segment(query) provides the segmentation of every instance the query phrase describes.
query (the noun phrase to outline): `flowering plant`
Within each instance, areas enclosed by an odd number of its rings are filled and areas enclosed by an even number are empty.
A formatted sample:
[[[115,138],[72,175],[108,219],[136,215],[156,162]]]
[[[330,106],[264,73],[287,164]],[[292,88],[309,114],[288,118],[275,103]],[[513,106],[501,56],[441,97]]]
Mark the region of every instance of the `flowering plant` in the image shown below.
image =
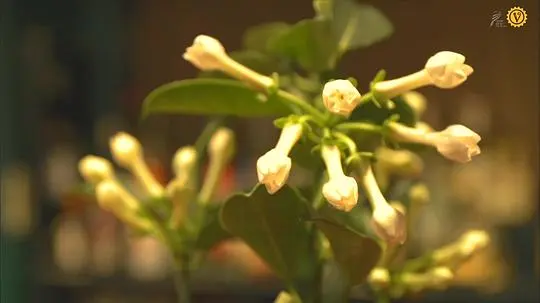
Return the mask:
[[[174,179],[165,187],[156,182],[144,163],[141,146],[136,139],[125,133],[117,134],[110,143],[114,160],[134,174],[150,199],[139,202],[118,183],[107,160],[92,155],[81,160],[80,171],[86,180],[96,185],[96,196],[99,204],[138,231],[161,239],[170,248],[179,272],[178,286],[180,301],[189,302],[189,273],[196,264],[197,257],[216,243],[230,236],[240,237],[261,257],[284,283],[285,290],[277,296],[276,302],[330,302],[347,301],[352,287],[367,281],[376,298],[382,302],[414,292],[447,286],[457,266],[489,241],[484,231],[470,231],[456,242],[415,259],[396,258],[403,254],[412,217],[429,199],[429,191],[418,179],[424,166],[416,151],[425,146],[432,147],[449,160],[466,163],[479,153],[479,135],[462,125],[453,125],[436,132],[420,119],[427,100],[412,90],[430,85],[448,90],[462,84],[473,71],[462,54],[446,51],[435,53],[418,72],[396,79],[385,79],[385,71],[378,72],[369,86],[369,91],[361,94],[354,79],[334,79],[336,64],[345,52],[371,45],[388,37],[393,31],[391,23],[374,7],[349,0],[314,0],[315,17],[292,25],[278,22],[265,24],[249,29],[244,36],[244,50],[229,53],[218,39],[205,35],[198,35],[182,57],[202,71],[198,78],[172,82],[155,89],[145,100],[143,114],[181,113],[214,116],[195,145],[180,148],[173,159]],[[248,192],[234,194],[220,204],[212,203],[214,190],[226,165],[231,161],[235,149],[233,132],[223,126],[224,118],[277,117],[274,124],[282,130],[275,146],[259,157],[255,167],[259,183]],[[314,181],[309,186],[300,188],[286,184],[296,165],[308,169]],[[209,168],[199,188],[198,166],[206,148],[208,150]],[[336,269],[331,277],[328,273],[329,268]]]

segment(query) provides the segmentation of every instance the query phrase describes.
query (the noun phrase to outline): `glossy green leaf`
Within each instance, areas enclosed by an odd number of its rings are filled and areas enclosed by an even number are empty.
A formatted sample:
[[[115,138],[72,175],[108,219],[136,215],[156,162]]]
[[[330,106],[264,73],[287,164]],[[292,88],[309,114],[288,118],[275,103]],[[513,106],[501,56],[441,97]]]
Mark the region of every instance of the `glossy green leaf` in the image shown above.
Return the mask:
[[[353,285],[359,284],[363,282],[371,270],[377,263],[381,255],[382,251],[370,226],[370,213],[367,208],[360,206],[355,207],[351,212],[344,212],[336,209],[326,203],[318,210],[314,216],[314,221],[318,228],[323,232],[330,242],[336,260],[352,284]]]
[[[300,66],[308,71],[318,72],[330,69],[334,67],[336,62],[335,51],[336,46],[333,42],[333,35],[330,21],[323,19],[307,19],[299,22],[294,25],[285,33],[281,35],[271,43],[270,50],[274,53],[285,56],[297,62]]]
[[[293,162],[304,168],[309,169],[314,169],[321,166],[323,163],[321,157],[316,153],[311,151],[315,145],[310,141],[306,141],[304,142],[300,142],[294,146],[294,147],[291,151],[290,156]]]
[[[205,222],[196,240],[195,245],[196,248],[201,250],[206,251],[210,249],[215,245],[222,241],[223,241],[232,237],[232,235],[224,229],[221,225],[219,218],[220,211],[221,209],[221,205],[212,205],[207,207],[206,212],[205,218]]]
[[[274,271],[280,277],[285,280],[290,287],[301,288],[310,283],[314,277],[316,260],[315,251],[312,246],[312,231],[310,227],[303,219],[308,216],[307,202],[302,198],[296,190],[286,186],[273,195],[268,194],[263,185],[257,185],[251,193],[235,195],[224,203],[221,214],[221,222],[225,229],[244,240]]]
[[[269,56],[260,52],[252,50],[245,50],[241,51],[234,51],[229,53],[230,57],[241,64],[248,67],[253,70],[259,73],[266,75],[270,75],[275,72],[279,72],[279,64],[276,59],[272,58]],[[218,71],[201,71],[198,75],[199,78],[212,78],[231,79],[230,77],[222,72]]]
[[[254,50],[263,53],[267,53],[270,51],[272,43],[282,35],[286,33],[290,29],[291,25],[283,22],[272,22],[255,26],[250,28],[246,30],[243,36],[243,47],[249,50]]]
[[[187,79],[166,84],[151,92],[144,101],[142,112],[144,117],[150,114],[181,114],[204,115],[228,115],[242,117],[279,116],[290,114],[289,109],[284,105],[287,101],[276,95],[268,97],[251,89],[245,85],[237,81],[224,79]]]
[[[338,42],[340,53],[351,50],[372,45],[389,37],[393,33],[394,29],[392,24],[386,16],[379,10],[371,5],[358,3],[353,0],[334,0],[334,17],[332,20],[332,27]]]

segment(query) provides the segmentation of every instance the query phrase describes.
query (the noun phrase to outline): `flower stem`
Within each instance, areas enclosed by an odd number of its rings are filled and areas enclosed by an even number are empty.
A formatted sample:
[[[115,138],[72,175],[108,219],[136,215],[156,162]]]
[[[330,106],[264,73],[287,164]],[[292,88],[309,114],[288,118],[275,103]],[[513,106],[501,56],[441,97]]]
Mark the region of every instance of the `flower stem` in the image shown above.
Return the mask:
[[[176,270],[174,274],[174,283],[175,289],[177,296],[177,303],[191,303],[190,281],[189,258],[190,257],[184,256],[180,260],[176,260]]]
[[[357,122],[349,122],[345,123],[342,123],[334,127],[338,130],[343,131],[360,131],[376,133],[382,133],[382,127],[380,126],[369,123]]]
[[[304,100],[286,91],[282,90],[278,90],[277,95],[285,99],[294,105],[298,107],[308,114],[312,116],[314,121],[318,124],[324,125],[327,118],[326,116],[310,104]]]

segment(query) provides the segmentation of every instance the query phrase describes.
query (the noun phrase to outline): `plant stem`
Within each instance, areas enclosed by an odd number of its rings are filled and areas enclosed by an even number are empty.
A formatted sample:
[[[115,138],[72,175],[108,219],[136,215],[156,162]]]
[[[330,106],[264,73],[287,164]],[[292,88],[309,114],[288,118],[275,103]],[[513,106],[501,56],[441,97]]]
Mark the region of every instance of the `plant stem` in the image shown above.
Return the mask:
[[[361,131],[377,133],[381,133],[382,131],[382,127],[380,126],[368,123],[358,122],[349,122],[345,123],[342,123],[334,127],[338,130],[345,131]]]
[[[174,274],[174,281],[175,289],[177,296],[177,303],[191,303],[190,281],[189,258],[190,257],[184,256],[180,260],[176,260],[176,270]]]
[[[225,117],[217,117],[210,120],[205,127],[202,132],[197,139],[195,144],[195,148],[199,156],[203,154],[205,149],[213,134],[223,123],[225,119]]]
[[[311,115],[316,122],[324,125],[327,117],[313,106],[304,100],[286,91],[282,90],[278,90],[277,95],[281,97],[286,99],[294,105],[300,108],[308,114]]]

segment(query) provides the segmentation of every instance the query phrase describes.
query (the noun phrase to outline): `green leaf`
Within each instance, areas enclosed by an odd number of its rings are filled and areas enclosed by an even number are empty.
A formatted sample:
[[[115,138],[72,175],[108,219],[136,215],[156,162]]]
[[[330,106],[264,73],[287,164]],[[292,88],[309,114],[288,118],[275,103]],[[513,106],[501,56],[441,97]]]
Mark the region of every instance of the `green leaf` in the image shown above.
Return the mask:
[[[323,232],[330,242],[336,260],[353,285],[359,284],[363,282],[371,270],[377,263],[381,255],[382,250],[374,233],[370,224],[371,214],[368,208],[363,206],[356,206],[351,212],[345,212],[338,210],[326,203],[313,214],[314,221],[317,227]],[[359,201],[360,205],[364,201]]]
[[[387,38],[393,33],[394,29],[392,24],[386,16],[379,10],[371,5],[358,3],[353,0],[334,0],[334,17],[332,20],[332,26],[335,36],[337,37],[338,49],[341,54],[346,51],[369,46]]]
[[[316,153],[312,151],[315,146],[314,142],[308,141],[304,141],[302,142],[298,142],[291,151],[290,156],[293,162],[304,168],[311,169],[322,166],[323,163],[321,157]]]
[[[290,29],[291,25],[283,22],[272,22],[255,26],[250,28],[246,30],[243,36],[243,47],[249,50],[254,50],[263,53],[267,53],[271,52],[270,47],[274,41],[284,34]]]
[[[171,114],[216,115],[227,115],[243,117],[281,116],[291,113],[285,105],[288,101],[277,95],[267,97],[262,94],[255,91],[238,81],[222,79],[187,79],[166,84],[156,89],[149,94],[144,101],[142,112],[144,118],[150,114],[166,113]]]
[[[251,50],[245,50],[241,51],[234,51],[229,53],[230,57],[241,64],[248,67],[253,70],[261,74],[269,75],[273,73],[278,71],[279,63],[274,59],[267,55],[257,51]],[[220,71],[201,71],[198,75],[199,78],[212,78],[231,79],[231,77]]]
[[[315,275],[316,257],[312,244],[313,229],[302,219],[308,216],[307,202],[302,198],[296,190],[286,186],[273,195],[268,194],[264,186],[259,184],[248,194],[241,194],[231,197],[223,206],[221,214],[221,222],[225,229],[244,240],[272,268],[276,274],[287,282],[288,286],[298,289],[302,289],[312,283]]]
[[[335,66],[336,61],[335,54],[335,45],[333,42],[333,35],[330,21],[322,19],[307,19],[299,22],[294,25],[285,33],[281,35],[272,42],[269,49],[274,53],[280,55],[285,56],[298,62],[302,68],[312,72],[319,72],[331,69]]]
[[[205,218],[205,222],[195,242],[195,247],[200,250],[207,251],[220,242],[232,237],[232,235],[224,229],[221,225],[219,218],[220,211],[221,209],[221,205],[210,205],[212,206],[207,206]]]

